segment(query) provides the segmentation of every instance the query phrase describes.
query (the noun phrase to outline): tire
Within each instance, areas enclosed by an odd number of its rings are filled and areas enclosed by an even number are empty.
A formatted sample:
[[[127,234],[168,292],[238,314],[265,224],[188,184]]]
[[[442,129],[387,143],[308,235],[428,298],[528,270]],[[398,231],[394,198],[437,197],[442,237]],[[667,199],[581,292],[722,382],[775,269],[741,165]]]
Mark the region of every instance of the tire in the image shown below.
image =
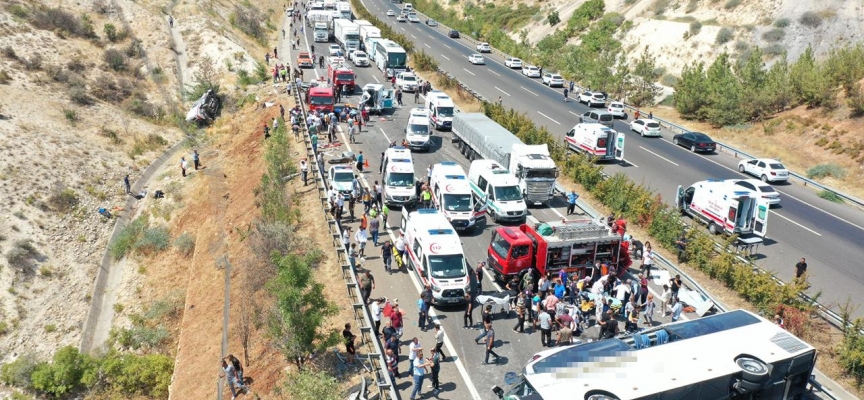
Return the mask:
[[[763,384],[761,383],[757,383],[741,379],[733,384],[733,388],[738,392],[743,394],[758,390],[762,388]]]
[[[673,138],[673,144],[678,145],[679,145],[679,142],[677,138]]]
[[[767,176],[763,174],[761,177],[762,182],[767,183],[769,182]]]
[[[404,232],[406,227],[406,223],[405,218],[401,218],[400,221],[400,228],[401,232]]]
[[[716,224],[714,222],[710,222],[708,226],[708,229],[711,234],[715,235],[719,234],[718,228]]]
[[[695,145],[691,145],[690,149],[691,151],[691,152],[695,153],[696,151],[696,147]]]
[[[745,173],[745,167],[743,165],[739,165],[738,169],[740,173]]]
[[[743,356],[735,360],[736,365],[741,369],[742,377],[743,380],[758,384],[766,382],[770,376],[770,370],[767,364],[760,360],[753,357]]]

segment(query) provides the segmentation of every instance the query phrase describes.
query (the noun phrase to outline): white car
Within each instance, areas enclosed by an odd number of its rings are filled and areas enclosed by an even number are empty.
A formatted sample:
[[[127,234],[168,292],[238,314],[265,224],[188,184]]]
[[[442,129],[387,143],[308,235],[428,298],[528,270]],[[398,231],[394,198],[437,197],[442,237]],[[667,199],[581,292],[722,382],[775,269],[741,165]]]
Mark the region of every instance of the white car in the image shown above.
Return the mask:
[[[535,78],[540,78],[541,73],[540,72],[540,68],[535,66],[523,66],[522,70],[522,74],[528,77]]]
[[[740,172],[749,174],[759,178],[764,182],[782,182],[787,181],[789,177],[789,173],[785,166],[779,161],[772,159],[752,159],[750,160],[744,160],[739,163],[738,168]]]
[[[661,129],[660,125],[657,121],[650,119],[638,119],[631,122],[630,126],[630,130],[640,134],[640,136],[659,137],[661,136]]]
[[[755,192],[769,203],[769,205],[780,205],[780,194],[771,186],[755,179],[742,179],[740,180],[735,180],[735,185],[741,187],[746,188]]]
[[[357,50],[351,53],[351,59],[355,66],[362,67],[366,67],[370,65],[370,62],[368,56],[365,52]]]
[[[579,94],[579,102],[587,105],[590,107],[597,106],[601,106],[605,105],[606,101],[606,97],[603,93],[597,92],[592,92],[586,91]]]
[[[523,65],[522,61],[518,58],[508,57],[505,60],[505,66],[509,68],[517,69],[521,69]]]
[[[413,73],[409,72],[402,72],[397,75],[396,80],[396,87],[400,88],[404,92],[414,92],[418,87],[418,79]]]
[[[397,22],[405,22],[407,21],[407,17],[403,14],[400,14],[396,19]]]
[[[485,60],[483,56],[479,54],[472,54],[468,56],[468,61],[472,64],[477,65],[481,65],[485,64]]]
[[[351,167],[346,165],[337,165],[330,167],[328,173],[328,180],[331,190],[337,192],[350,196],[353,190],[354,173]]]
[[[554,73],[544,72],[541,79],[542,83],[550,87],[564,87],[564,80],[562,76]]]
[[[409,14],[407,18],[409,22],[415,23],[419,23],[420,21],[420,19],[416,16],[418,15],[411,13],[413,14]]]
[[[610,102],[606,110],[616,118],[627,119],[629,114],[627,114],[625,105],[621,102],[615,101]]]
[[[432,27],[436,27],[439,25],[437,21],[433,19],[427,19],[426,24],[428,26]]]
[[[330,56],[337,56],[337,55],[341,54],[341,48],[340,46],[335,44],[331,44],[328,48],[328,52]]]
[[[476,47],[476,50],[481,53],[491,53],[491,48],[488,42],[481,42],[483,43],[479,43]]]
[[[392,10],[388,10],[386,14],[388,17],[392,17],[396,15],[395,13],[396,12]]]

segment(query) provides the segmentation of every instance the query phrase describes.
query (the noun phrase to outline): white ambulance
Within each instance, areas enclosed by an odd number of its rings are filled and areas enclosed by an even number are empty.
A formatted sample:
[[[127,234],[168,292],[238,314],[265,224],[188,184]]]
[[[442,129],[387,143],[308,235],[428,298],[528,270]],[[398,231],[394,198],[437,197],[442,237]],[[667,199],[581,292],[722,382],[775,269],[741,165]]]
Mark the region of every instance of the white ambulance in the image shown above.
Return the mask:
[[[430,284],[433,295],[432,303],[437,305],[464,304],[464,296],[470,288],[470,280],[460,238],[447,219],[444,214],[434,209],[421,209],[408,213],[402,213],[401,229],[405,236],[407,260],[424,285]]]
[[[609,127],[596,123],[581,123],[574,126],[571,130],[566,133],[565,139],[569,148],[577,152],[583,152],[604,161],[611,160],[623,161],[624,156],[625,135]]]
[[[496,161],[484,159],[472,161],[469,171],[469,180],[475,201],[486,205],[486,211],[496,223],[503,221],[510,222],[525,223],[528,214],[527,205],[524,201],[519,181],[513,174]]]
[[[682,212],[707,225],[710,232],[714,234],[722,233],[744,235],[752,234],[763,238],[766,234],[769,209],[768,200],[751,190],[735,185],[735,180],[709,180],[697,182],[686,189],[679,185],[676,200],[676,205]]]
[[[389,206],[395,206],[400,207],[411,204],[416,202],[415,181],[414,167],[410,150],[400,146],[387,149],[382,166],[383,178],[383,191],[382,195],[384,203]]]
[[[408,149],[422,151],[429,151],[431,145],[429,115],[428,110],[421,107],[411,109],[405,132]]]
[[[437,130],[450,130],[452,127],[452,123],[455,110],[455,105],[451,98],[442,91],[434,90],[429,92],[426,96],[425,108],[429,110],[430,126]]]
[[[468,179],[462,167],[455,162],[448,161],[433,165],[430,180],[430,184],[433,202],[436,208],[444,214],[447,219],[456,230],[467,230],[475,227],[479,228],[478,220],[485,216],[485,208],[482,203],[475,202]]]

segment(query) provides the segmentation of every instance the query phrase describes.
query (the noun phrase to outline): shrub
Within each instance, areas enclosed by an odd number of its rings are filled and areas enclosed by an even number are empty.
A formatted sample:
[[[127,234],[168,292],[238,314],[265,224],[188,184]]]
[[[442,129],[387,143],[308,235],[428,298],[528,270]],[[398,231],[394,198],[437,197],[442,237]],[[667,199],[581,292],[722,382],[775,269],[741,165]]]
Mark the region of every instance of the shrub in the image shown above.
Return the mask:
[[[138,58],[142,57],[144,52],[143,47],[140,40],[134,37],[130,42],[128,46],[126,47],[125,52],[126,56],[133,58]]]
[[[63,108],[62,111],[67,121],[68,122],[73,125],[79,120],[79,117],[76,110],[67,108]]]
[[[698,21],[694,21],[690,23],[689,28],[689,32],[691,36],[693,36],[698,35],[701,30],[702,26],[702,23]]]
[[[667,74],[661,79],[661,83],[666,86],[669,87],[673,87],[677,84],[678,80],[676,76],[671,74]]]
[[[551,27],[561,22],[560,17],[558,11],[552,11],[547,17],[547,21]]]
[[[67,62],[66,67],[69,71],[79,73],[83,72],[87,70],[87,66],[81,59],[76,57]]]
[[[183,233],[175,239],[174,243],[174,247],[185,257],[189,257],[193,254],[195,247],[195,238],[187,233]]]
[[[31,384],[31,375],[38,363],[35,357],[29,354],[23,354],[14,361],[3,365],[0,369],[0,382],[6,385],[22,388],[28,388]]]
[[[822,17],[818,14],[811,11],[807,11],[800,16],[798,21],[803,25],[811,28],[815,28],[821,25],[822,21]]]
[[[762,49],[762,51],[765,55],[772,56],[779,56],[785,54],[786,50],[782,45],[778,44],[772,44]]]
[[[4,57],[5,57],[11,60],[18,60],[18,56],[15,51],[11,46],[7,46],[2,50]]]
[[[161,108],[152,103],[142,91],[135,91],[127,102],[127,109],[137,115],[143,117],[160,120],[164,115],[164,109]]]
[[[734,46],[736,51],[743,52],[750,48],[750,46],[747,42],[742,40],[737,40]],[[747,57],[742,57],[742,59],[747,59]]]
[[[100,374],[112,391],[129,396],[134,395],[152,398],[168,398],[168,390],[173,372],[174,362],[170,357],[159,354],[140,355],[130,354],[123,354],[115,351],[108,354],[100,364]]]
[[[93,361],[87,354],[82,354],[74,347],[68,346],[59,350],[55,355],[51,363],[42,363],[38,364],[31,375],[32,387],[37,390],[58,397],[68,393],[79,389],[82,385],[81,380],[84,375],[85,371],[93,367]]]
[[[0,70],[0,84],[8,84],[12,79],[9,73],[5,70]]]
[[[724,4],[724,8],[727,10],[730,10],[740,5],[741,1],[742,0],[729,0]]]
[[[82,86],[76,85],[71,87],[69,91],[70,99],[77,104],[86,106],[93,104],[93,99],[89,95],[86,89]]]
[[[170,243],[170,235],[168,229],[161,226],[144,229],[140,238],[136,242],[134,246],[136,251],[148,255],[154,254],[163,251],[169,247]]]
[[[147,220],[146,216],[141,216],[131,222],[122,229],[115,239],[110,245],[110,250],[112,255],[115,260],[120,260],[131,250],[145,228],[147,224]]]
[[[723,26],[718,32],[715,40],[716,44],[721,45],[726,43],[732,40],[734,36],[733,31],[729,28]]]
[[[170,335],[167,329],[163,326],[150,327],[138,325],[128,328],[112,329],[109,335],[111,341],[124,348],[136,350],[143,349],[152,349],[157,348],[166,342]]]
[[[110,23],[106,23],[103,27],[103,31],[105,35],[106,38],[112,43],[117,41],[118,39],[118,31],[115,25],[114,25]]]
[[[785,31],[780,28],[775,28],[770,30],[763,33],[762,38],[769,42],[778,42],[782,40],[785,36]]]
[[[843,199],[835,192],[828,190],[822,190],[817,194],[820,198],[836,203],[842,203]]]
[[[34,260],[39,254],[30,239],[24,239],[16,242],[10,250],[6,254],[6,259],[9,265],[19,269],[23,269],[31,266]]]
[[[133,85],[128,79],[121,77],[116,79],[112,76],[104,73],[101,77],[93,81],[91,92],[93,96],[101,100],[113,103],[118,103],[127,99],[133,93]]]
[[[83,36],[87,33],[79,18],[68,12],[57,8],[44,8],[35,11],[31,18],[31,23],[39,29],[62,32],[70,35]]]
[[[787,18],[780,18],[782,19],[777,19],[773,24],[774,27],[779,28],[784,28],[788,27],[791,23],[791,21]]]
[[[856,84],[852,86],[850,91],[846,99],[846,103],[850,110],[850,115],[853,117],[859,117],[864,116],[864,91],[862,91],[861,86]]]
[[[426,52],[422,50],[417,52],[412,55],[412,59],[414,64],[414,68],[421,72],[426,71],[437,71],[439,67],[437,60]]]
[[[30,57],[26,59],[22,59],[20,60],[24,67],[28,70],[41,70],[43,65],[43,58],[39,53],[35,53]]]
[[[115,48],[111,48],[106,50],[103,55],[103,60],[109,67],[115,71],[123,71],[127,69],[128,65],[127,57],[124,53],[119,50]]]
[[[47,202],[53,210],[64,213],[67,213],[73,210],[79,203],[79,198],[73,189],[58,189],[53,191]]]
[[[842,179],[846,175],[846,171],[841,167],[835,164],[820,164],[815,166],[808,169],[807,174],[808,178],[813,179],[819,179],[831,177],[838,179]]]

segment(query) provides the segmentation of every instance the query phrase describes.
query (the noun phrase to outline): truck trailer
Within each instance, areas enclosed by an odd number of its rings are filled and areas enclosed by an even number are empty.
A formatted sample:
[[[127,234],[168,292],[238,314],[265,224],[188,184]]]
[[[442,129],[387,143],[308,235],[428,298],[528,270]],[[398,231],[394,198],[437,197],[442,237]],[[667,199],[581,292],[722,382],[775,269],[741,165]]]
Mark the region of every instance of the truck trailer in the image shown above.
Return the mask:
[[[360,40],[359,27],[353,22],[347,19],[336,19],[333,21],[335,42],[344,48],[347,54],[350,49],[358,50],[360,47]]]

